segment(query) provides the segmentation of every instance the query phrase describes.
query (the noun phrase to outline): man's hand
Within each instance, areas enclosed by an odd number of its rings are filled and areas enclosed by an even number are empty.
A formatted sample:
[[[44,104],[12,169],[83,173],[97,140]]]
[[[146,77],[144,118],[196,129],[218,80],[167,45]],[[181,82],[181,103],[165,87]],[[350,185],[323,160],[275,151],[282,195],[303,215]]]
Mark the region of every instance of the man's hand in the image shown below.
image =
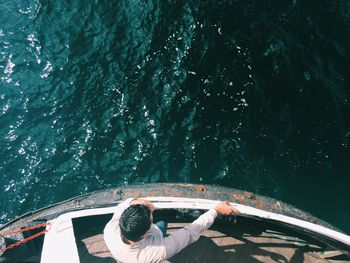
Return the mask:
[[[130,202],[130,204],[131,206],[136,205],[142,205],[147,206],[150,210],[152,214],[155,209],[154,206],[149,200],[143,199],[135,199]]]
[[[238,215],[240,212],[236,209],[231,206],[228,201],[225,201],[219,204],[214,208],[217,212],[218,214],[223,216],[232,215]]]

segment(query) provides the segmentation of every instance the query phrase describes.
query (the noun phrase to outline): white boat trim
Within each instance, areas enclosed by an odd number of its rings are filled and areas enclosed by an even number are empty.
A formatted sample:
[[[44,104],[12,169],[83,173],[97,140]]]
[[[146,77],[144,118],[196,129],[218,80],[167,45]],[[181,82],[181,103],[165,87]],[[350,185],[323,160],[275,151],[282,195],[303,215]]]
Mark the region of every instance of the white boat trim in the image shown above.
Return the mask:
[[[350,236],[328,228],[312,223],[299,219],[275,213],[262,210],[252,207],[235,203],[229,203],[241,212],[241,214],[246,215],[258,217],[263,219],[267,219],[276,221],[303,228],[308,230],[333,239],[341,242],[350,246]],[[148,198],[151,202],[155,201],[170,202],[172,208],[185,208],[210,209],[214,205],[218,204],[221,201],[215,201],[203,199],[180,198],[164,197],[160,197],[158,198]],[[165,208],[160,204],[157,206],[160,208]],[[169,207],[169,203],[164,204]],[[184,207],[185,203],[189,206]],[[197,203],[193,206],[193,202]],[[176,206],[180,204],[180,207]]]
[[[50,229],[46,234],[44,240],[42,251],[41,259],[41,263],[55,263],[62,262],[79,263],[80,261],[78,251],[75,240],[72,219],[87,216],[107,214],[113,213],[117,206],[112,206],[114,207],[89,209],[71,212],[66,213],[61,215],[55,219],[50,221],[51,225],[46,228]]]
[[[115,210],[117,206],[112,206],[114,207],[89,209],[65,213],[51,221],[52,225],[50,230],[45,236],[42,253],[41,263],[65,262],[78,263],[80,262],[75,240],[73,228],[72,219],[87,216],[107,214],[112,214]],[[338,241],[349,246],[350,246],[350,236],[328,228],[302,220],[291,217],[262,210],[248,206],[235,203],[229,203],[234,207],[239,210],[242,215],[254,216],[263,219],[273,220],[311,231],[318,234]],[[207,210],[217,205],[220,201],[209,200],[205,199],[182,198],[174,197],[148,197],[144,199],[151,200],[156,209],[164,209],[168,208],[177,209],[198,209]]]

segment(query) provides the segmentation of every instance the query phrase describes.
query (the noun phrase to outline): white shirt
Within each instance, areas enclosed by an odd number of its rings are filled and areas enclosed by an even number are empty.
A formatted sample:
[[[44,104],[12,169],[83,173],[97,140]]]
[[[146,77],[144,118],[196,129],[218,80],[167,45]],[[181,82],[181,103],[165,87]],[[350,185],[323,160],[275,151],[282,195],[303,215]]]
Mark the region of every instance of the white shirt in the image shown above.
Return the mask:
[[[104,230],[104,238],[107,246],[116,260],[121,263],[155,263],[170,258],[188,245],[198,240],[201,233],[212,225],[217,215],[216,209],[211,209],[202,215],[192,223],[185,227],[174,232],[170,235],[164,238],[162,232],[156,225],[152,224],[150,228],[146,233],[143,239],[130,245],[123,242],[121,237],[119,225],[119,220],[122,214],[130,205],[130,202],[134,199],[130,198],[118,205],[116,210],[111,220],[107,224]]]

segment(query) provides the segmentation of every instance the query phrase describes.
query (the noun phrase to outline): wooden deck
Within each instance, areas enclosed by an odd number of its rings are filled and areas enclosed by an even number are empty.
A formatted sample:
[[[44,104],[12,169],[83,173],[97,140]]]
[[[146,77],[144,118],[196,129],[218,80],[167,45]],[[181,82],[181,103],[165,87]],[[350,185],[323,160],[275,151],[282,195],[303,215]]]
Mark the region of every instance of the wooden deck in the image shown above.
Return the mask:
[[[292,263],[309,262],[328,262],[316,254],[321,248],[315,245],[310,247],[299,241],[293,237],[289,237],[283,236],[278,233],[269,233],[265,232],[253,234],[249,233],[245,233],[244,229],[234,229],[222,231],[216,229],[205,231],[199,241],[191,245],[172,258],[169,262],[200,262],[204,263],[215,262],[240,262],[249,263],[272,262],[288,262]],[[175,230],[177,227],[170,230]]]
[[[327,260],[321,257],[322,248],[316,244],[308,243],[307,245],[304,241],[292,236],[289,237],[277,232],[273,232],[269,231],[252,233],[251,229],[245,229],[241,227],[233,229],[225,230],[220,229],[220,226],[204,232],[201,238],[197,241],[166,262],[176,263],[197,262],[203,263],[212,262],[259,263],[263,262],[290,263],[297,263],[304,262],[309,263],[313,262],[317,263],[326,262],[350,262],[348,261],[337,261]],[[107,248],[103,240],[103,234],[97,234],[92,236],[83,238],[77,242],[80,257],[82,262],[110,263],[115,262]],[[182,223],[169,224],[169,233],[186,225]]]

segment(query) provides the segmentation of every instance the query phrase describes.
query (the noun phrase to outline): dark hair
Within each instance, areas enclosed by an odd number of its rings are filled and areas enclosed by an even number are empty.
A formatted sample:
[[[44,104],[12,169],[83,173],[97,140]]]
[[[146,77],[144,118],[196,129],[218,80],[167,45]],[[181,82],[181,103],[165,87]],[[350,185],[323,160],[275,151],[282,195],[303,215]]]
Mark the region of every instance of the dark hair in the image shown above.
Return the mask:
[[[122,236],[131,241],[137,241],[149,230],[151,225],[150,210],[147,206],[141,205],[134,205],[127,208],[122,214],[119,220],[119,224]]]

